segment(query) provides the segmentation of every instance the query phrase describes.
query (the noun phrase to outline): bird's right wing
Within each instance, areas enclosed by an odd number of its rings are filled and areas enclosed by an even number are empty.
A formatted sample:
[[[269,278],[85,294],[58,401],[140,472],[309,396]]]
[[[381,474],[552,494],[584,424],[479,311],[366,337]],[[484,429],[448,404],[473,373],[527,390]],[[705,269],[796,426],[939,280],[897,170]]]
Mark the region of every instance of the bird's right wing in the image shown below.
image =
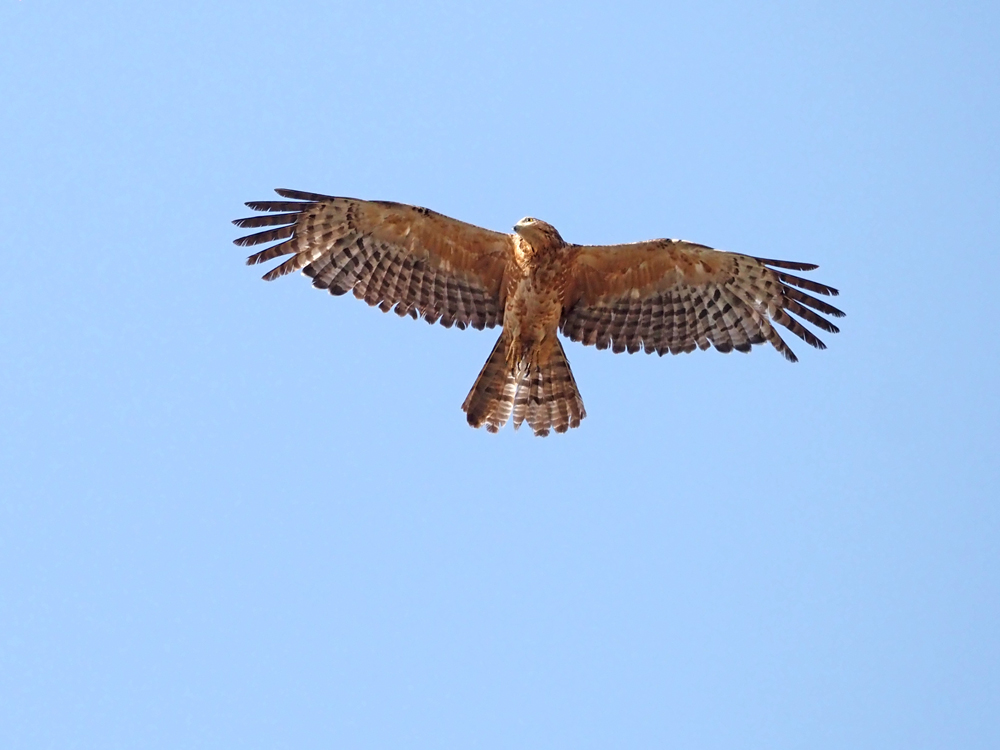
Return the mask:
[[[240,227],[275,227],[234,240],[240,246],[253,246],[277,240],[284,240],[247,258],[250,266],[289,254],[293,255],[263,276],[268,281],[298,270],[313,278],[313,285],[339,295],[351,290],[356,297],[387,311],[393,308],[398,315],[422,316],[431,323],[439,321],[446,326],[490,328],[502,322],[503,310],[501,295],[504,270],[513,248],[513,237],[459,221],[424,208],[396,203],[353,199],[278,189],[278,195],[291,200],[250,202],[246,206],[265,213],[234,221]]]

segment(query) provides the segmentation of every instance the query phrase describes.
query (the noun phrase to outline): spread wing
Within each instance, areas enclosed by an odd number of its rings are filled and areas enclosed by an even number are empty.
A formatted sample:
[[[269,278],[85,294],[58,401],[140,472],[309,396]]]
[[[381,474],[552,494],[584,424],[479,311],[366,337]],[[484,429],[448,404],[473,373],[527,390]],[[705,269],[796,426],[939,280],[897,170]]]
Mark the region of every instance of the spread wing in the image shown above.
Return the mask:
[[[617,246],[579,247],[574,259],[560,328],[569,339],[603,348],[611,347],[615,352],[680,353],[714,345],[717,350],[749,352],[752,346],[768,341],[792,363],[797,359],[773,326],[779,324],[820,350],[826,346],[789,312],[822,330],[835,334],[840,329],[820,314],[841,318],[845,313],[802,290],[822,295],[838,295],[837,289],[789,274],[786,270],[809,271],[818,267],[812,264],[764,259],[720,251],[686,241],[665,239]]]
[[[397,203],[359,200],[279,189],[275,192],[290,201],[247,202],[247,207],[267,213],[233,221],[239,227],[274,227],[235,240],[236,245],[249,246],[281,241],[247,258],[247,265],[262,263],[287,254],[292,256],[262,276],[267,281],[298,270],[313,278],[313,285],[338,296],[352,290],[356,297],[387,312],[390,308],[400,315],[423,316],[430,324],[439,320],[445,326],[490,328],[502,322],[503,308],[500,298],[503,271],[513,246],[513,237],[455,220],[427,209]]]

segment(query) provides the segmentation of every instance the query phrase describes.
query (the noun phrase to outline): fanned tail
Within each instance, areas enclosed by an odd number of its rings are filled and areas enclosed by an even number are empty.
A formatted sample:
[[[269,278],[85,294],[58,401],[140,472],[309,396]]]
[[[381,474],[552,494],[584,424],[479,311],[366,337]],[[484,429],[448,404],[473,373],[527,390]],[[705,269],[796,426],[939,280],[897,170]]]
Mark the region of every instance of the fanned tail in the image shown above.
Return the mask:
[[[501,335],[462,407],[471,426],[479,428],[485,424],[488,431],[495,433],[513,416],[514,429],[518,429],[525,419],[536,436],[547,436],[551,429],[561,433],[578,426],[586,414],[583,403],[562,346],[557,339],[545,362],[530,361],[511,367],[506,360],[506,338]]]

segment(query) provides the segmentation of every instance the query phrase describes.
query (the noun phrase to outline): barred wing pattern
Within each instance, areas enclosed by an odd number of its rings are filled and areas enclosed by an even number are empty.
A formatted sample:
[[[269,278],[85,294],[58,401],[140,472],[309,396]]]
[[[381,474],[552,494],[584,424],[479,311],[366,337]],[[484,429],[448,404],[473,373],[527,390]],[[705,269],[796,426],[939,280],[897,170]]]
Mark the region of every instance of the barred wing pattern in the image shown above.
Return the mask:
[[[822,295],[838,295],[837,289],[786,273],[785,270],[809,271],[818,267],[812,264],[771,260],[725,252],[680,240],[657,240],[626,245],[579,247],[573,265],[574,282],[569,290],[560,327],[564,335],[573,340],[618,352],[679,353],[713,347],[722,352],[749,352],[753,345],[769,342],[791,362],[798,360],[772,324],[782,325],[814,348],[824,349],[826,345],[789,313],[827,332],[836,333],[840,329],[818,313],[841,318],[844,312],[800,290],[804,289]]]
[[[249,208],[266,213],[234,221],[238,227],[274,227],[235,240],[239,246],[254,246],[278,240],[282,241],[247,258],[248,266],[286,255],[293,256],[263,275],[268,281],[298,270],[313,278],[313,285],[338,296],[352,290],[355,297],[381,309],[449,326],[483,328],[502,324],[501,286],[505,264],[513,243],[511,236],[467,224],[427,209],[391,202],[361,200],[279,189],[275,191],[289,201],[247,202]]]

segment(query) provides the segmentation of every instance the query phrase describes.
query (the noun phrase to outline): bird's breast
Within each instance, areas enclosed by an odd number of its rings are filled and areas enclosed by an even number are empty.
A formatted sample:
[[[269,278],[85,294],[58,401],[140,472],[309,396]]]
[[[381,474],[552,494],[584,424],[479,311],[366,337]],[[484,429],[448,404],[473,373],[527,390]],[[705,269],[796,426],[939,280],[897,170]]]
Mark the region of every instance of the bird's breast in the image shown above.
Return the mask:
[[[562,310],[560,289],[556,278],[546,274],[531,274],[520,277],[512,284],[507,295],[504,317],[504,330],[512,342],[512,351],[517,352],[516,360],[534,359],[543,353],[554,342]]]

